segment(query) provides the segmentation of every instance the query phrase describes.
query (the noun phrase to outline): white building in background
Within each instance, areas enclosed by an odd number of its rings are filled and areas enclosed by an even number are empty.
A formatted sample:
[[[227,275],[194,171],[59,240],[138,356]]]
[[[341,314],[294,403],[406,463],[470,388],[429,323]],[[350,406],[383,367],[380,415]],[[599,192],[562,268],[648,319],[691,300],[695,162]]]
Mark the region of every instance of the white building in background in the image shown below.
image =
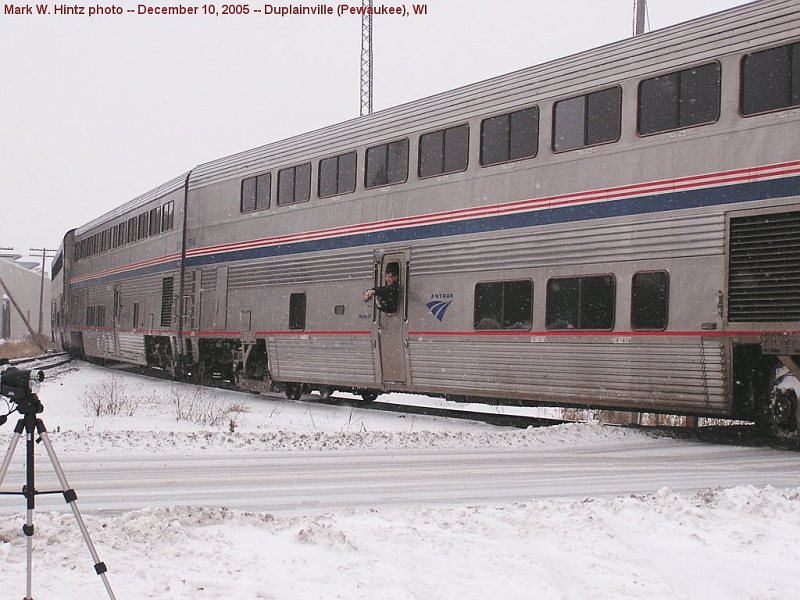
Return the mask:
[[[50,317],[50,279],[46,273],[44,279],[44,294],[42,300],[41,323],[40,327],[40,292],[42,285],[40,265],[31,262],[17,263],[18,255],[0,255],[0,276],[35,332],[41,331],[48,340],[51,336]],[[29,336],[28,330],[10,299],[7,291],[0,284],[0,339],[21,340]]]

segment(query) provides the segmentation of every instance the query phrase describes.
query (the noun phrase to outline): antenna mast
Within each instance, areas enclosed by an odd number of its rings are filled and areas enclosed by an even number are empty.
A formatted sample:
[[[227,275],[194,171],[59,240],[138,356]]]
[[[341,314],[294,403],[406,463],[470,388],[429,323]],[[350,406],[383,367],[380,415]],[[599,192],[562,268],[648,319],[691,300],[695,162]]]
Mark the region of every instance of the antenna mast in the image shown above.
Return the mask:
[[[362,14],[361,64],[360,71],[360,115],[372,114],[373,109],[373,38],[372,34],[373,16],[372,12],[373,4],[373,0],[362,0],[362,6],[364,10]]]

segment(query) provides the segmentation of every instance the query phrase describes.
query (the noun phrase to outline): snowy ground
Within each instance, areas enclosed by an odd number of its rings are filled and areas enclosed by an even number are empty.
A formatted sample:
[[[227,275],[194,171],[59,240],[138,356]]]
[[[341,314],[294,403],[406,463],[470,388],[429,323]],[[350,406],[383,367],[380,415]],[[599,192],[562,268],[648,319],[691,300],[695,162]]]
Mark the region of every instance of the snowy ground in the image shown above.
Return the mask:
[[[657,486],[649,493],[606,498],[592,497],[564,500],[525,500],[513,504],[392,507],[378,505],[317,513],[242,512],[219,506],[174,506],[84,515],[98,553],[109,566],[109,578],[118,599],[219,599],[506,599],[775,599],[800,598],[800,489],[744,486],[681,495]],[[623,443],[647,448],[652,440],[641,433],[586,424],[522,431],[501,429],[482,424],[272,400],[263,397],[150,380],[80,364],[49,375],[40,395],[46,407],[43,417],[58,455],[66,465],[82,456],[137,457],[230,454],[235,457],[256,452],[442,451],[448,448],[557,448],[582,452],[600,445],[610,452]],[[70,511],[62,504],[58,511],[36,511],[33,596],[39,600],[93,600],[107,597]],[[25,501],[17,496],[0,499],[0,598],[23,597],[25,589],[25,541],[21,533]],[[2,490],[17,489],[24,465],[20,444]],[[119,414],[98,416],[113,395]],[[0,447],[12,432],[13,420],[0,431]],[[50,470],[45,458],[40,457],[36,470]]]

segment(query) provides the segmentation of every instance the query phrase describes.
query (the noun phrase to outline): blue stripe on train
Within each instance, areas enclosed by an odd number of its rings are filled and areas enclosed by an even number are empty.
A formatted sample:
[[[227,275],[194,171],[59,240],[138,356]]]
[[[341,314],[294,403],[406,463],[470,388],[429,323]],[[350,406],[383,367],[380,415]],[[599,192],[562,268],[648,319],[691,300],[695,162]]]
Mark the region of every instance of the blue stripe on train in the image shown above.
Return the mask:
[[[458,221],[340,236],[330,238],[218,253],[187,258],[186,265],[190,268],[215,264],[371,245],[394,244],[416,240],[517,229],[519,228],[670,211],[676,210],[717,206],[800,195],[800,176],[644,196],[511,214],[477,218]],[[77,284],[78,288],[138,276],[176,269],[179,264],[176,260],[162,265],[133,270]]]

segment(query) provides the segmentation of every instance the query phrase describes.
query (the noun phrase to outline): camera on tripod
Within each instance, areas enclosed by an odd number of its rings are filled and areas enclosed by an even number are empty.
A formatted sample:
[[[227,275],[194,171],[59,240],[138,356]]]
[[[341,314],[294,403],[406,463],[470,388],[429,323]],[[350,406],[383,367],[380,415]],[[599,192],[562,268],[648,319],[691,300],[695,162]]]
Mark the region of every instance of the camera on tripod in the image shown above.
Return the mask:
[[[0,359],[0,395],[1,395],[17,403],[30,395],[38,393],[41,383],[45,377],[43,371],[39,370],[19,369],[8,364],[8,359]]]

